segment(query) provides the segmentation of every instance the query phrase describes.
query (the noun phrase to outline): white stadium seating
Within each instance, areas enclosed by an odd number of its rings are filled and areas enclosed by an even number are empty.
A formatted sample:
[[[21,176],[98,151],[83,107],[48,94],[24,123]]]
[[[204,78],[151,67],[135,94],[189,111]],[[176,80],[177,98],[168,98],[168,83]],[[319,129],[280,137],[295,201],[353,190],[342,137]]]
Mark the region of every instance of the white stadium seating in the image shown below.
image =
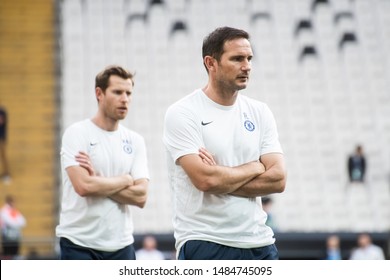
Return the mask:
[[[205,85],[207,77],[202,61],[201,46],[203,38],[216,27],[224,25],[243,28],[249,31],[254,52],[253,68],[249,87],[243,93],[267,103],[275,114],[289,174],[285,193],[272,196],[275,202],[273,211],[280,231],[305,231],[309,232],[354,231],[368,230],[382,232],[390,229],[390,1],[384,0],[327,1],[289,0],[273,1],[261,0],[180,0],[143,1],[139,0],[63,0],[61,6],[61,25],[62,79],[61,83],[62,117],[62,130],[73,122],[93,115],[97,107],[94,95],[94,76],[107,64],[120,64],[136,72],[133,101],[125,125],[144,135],[147,144],[151,175],[150,196],[145,209],[135,211],[135,225],[138,233],[172,231],[171,214],[171,194],[167,179],[165,154],[162,139],[163,120],[166,109],[171,103],[194,90]],[[368,161],[367,180],[364,186],[348,184],[346,162],[357,143],[363,145]]]

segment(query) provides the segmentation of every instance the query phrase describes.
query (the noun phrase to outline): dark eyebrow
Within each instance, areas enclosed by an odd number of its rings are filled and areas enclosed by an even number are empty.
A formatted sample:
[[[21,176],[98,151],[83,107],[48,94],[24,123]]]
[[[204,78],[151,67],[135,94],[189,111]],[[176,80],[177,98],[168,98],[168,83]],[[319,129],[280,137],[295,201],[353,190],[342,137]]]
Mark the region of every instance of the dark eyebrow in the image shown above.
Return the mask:
[[[250,56],[244,55],[234,55],[230,58],[233,59],[243,59],[248,58],[248,60],[251,60],[253,57],[253,55],[248,55]]]

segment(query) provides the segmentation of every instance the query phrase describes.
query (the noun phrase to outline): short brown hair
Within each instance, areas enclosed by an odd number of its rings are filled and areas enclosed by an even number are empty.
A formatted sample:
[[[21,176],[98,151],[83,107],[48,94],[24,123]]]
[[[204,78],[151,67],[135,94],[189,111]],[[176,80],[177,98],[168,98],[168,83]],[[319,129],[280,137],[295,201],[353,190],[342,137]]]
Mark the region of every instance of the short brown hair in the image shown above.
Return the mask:
[[[104,70],[97,74],[96,78],[95,79],[95,88],[100,87],[104,93],[106,89],[107,89],[110,76],[115,75],[120,77],[124,79],[129,79],[133,82],[132,83],[134,87],[134,79],[133,81],[134,74],[130,72],[122,67],[117,65],[109,65],[111,66],[107,66]]]
[[[204,38],[203,43],[202,50],[202,54],[203,60],[206,56],[210,56],[214,58],[219,62],[224,50],[224,45],[226,41],[230,41],[235,39],[242,38],[249,40],[250,36],[247,32],[243,30],[225,26],[226,27],[220,27],[211,32],[208,36]],[[207,71],[207,66],[206,69]]]

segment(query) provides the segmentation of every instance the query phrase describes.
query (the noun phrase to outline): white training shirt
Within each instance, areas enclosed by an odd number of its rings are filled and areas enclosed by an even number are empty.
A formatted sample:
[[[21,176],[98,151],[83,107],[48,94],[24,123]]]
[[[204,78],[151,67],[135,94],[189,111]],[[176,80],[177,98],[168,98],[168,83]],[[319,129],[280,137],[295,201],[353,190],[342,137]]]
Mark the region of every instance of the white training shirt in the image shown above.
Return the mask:
[[[118,130],[112,132],[104,130],[95,125],[91,120],[87,119],[72,125],[66,130],[62,138],[61,159],[62,178],[63,182],[60,222],[56,229],[57,237],[64,237],[79,245],[103,251],[114,251],[134,243],[131,206],[118,203],[106,197],[81,197],[75,191],[66,171],[66,167],[78,165],[74,158],[80,150],[88,153],[96,173],[100,176],[108,177],[129,174],[135,179],[149,178],[146,149],[143,137],[119,124]]]
[[[163,140],[167,150],[168,168],[168,173],[173,195],[173,223],[177,252],[187,240],[203,240],[240,248],[251,248],[269,245],[274,243],[273,230],[265,225],[266,215],[254,198],[245,198],[228,195],[214,195],[200,191],[193,185],[181,166],[176,164],[176,160],[182,156],[189,154],[198,154],[199,147],[204,147],[213,154],[218,165],[234,167],[252,161],[258,160],[260,156],[269,153],[283,153],[279,142],[276,124],[273,115],[266,104],[239,94],[234,105],[230,106],[223,106],[212,101],[202,90],[198,89],[169,107],[166,114]]]

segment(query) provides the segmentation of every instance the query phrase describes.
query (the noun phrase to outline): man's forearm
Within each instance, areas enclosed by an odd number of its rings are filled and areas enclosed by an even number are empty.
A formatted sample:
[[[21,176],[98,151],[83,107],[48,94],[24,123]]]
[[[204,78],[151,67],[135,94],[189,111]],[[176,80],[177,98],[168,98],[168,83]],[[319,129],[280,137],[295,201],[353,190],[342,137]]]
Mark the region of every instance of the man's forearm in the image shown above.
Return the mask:
[[[125,175],[120,176],[110,177],[94,176],[90,176],[83,181],[82,187],[85,192],[85,196],[110,196],[124,189],[133,184],[133,180],[132,180],[131,176]]]
[[[253,161],[234,167],[222,166],[218,165],[214,159],[212,154],[203,148],[199,148],[199,158],[204,164],[200,164],[201,168],[191,168],[197,165],[188,166],[185,169],[189,175],[193,183],[199,190],[213,194],[228,194],[235,191],[242,186],[246,184],[265,171],[264,165],[259,161]],[[189,160],[181,161],[183,167],[187,165],[185,163],[191,161]],[[191,156],[193,161],[196,161],[197,157]]]
[[[211,172],[209,177],[204,181],[204,186],[202,190],[209,193],[216,194],[227,194],[233,192],[238,189],[252,180],[257,176],[262,173],[262,165],[258,162],[253,161],[239,166],[234,167],[216,166],[212,169],[216,170]]]
[[[143,208],[146,202],[147,195],[148,181],[147,179],[141,179],[134,182],[134,185],[132,185],[124,189],[109,196],[111,199],[121,204],[127,204],[137,206],[141,208]]]
[[[89,156],[87,153],[81,151],[74,157],[79,164],[79,166],[74,166],[67,168],[68,175],[77,193],[82,196],[100,196],[105,197],[110,196],[125,189],[129,186],[133,185],[134,181],[131,175],[127,174],[124,174],[120,176],[110,177],[105,177],[101,176],[95,171]]]
[[[275,193],[280,193],[284,191],[285,187],[286,180],[285,171],[281,168],[273,167],[275,168],[271,168],[255,178],[242,186],[236,190],[230,193],[232,195],[246,197],[254,197],[263,196]]]

